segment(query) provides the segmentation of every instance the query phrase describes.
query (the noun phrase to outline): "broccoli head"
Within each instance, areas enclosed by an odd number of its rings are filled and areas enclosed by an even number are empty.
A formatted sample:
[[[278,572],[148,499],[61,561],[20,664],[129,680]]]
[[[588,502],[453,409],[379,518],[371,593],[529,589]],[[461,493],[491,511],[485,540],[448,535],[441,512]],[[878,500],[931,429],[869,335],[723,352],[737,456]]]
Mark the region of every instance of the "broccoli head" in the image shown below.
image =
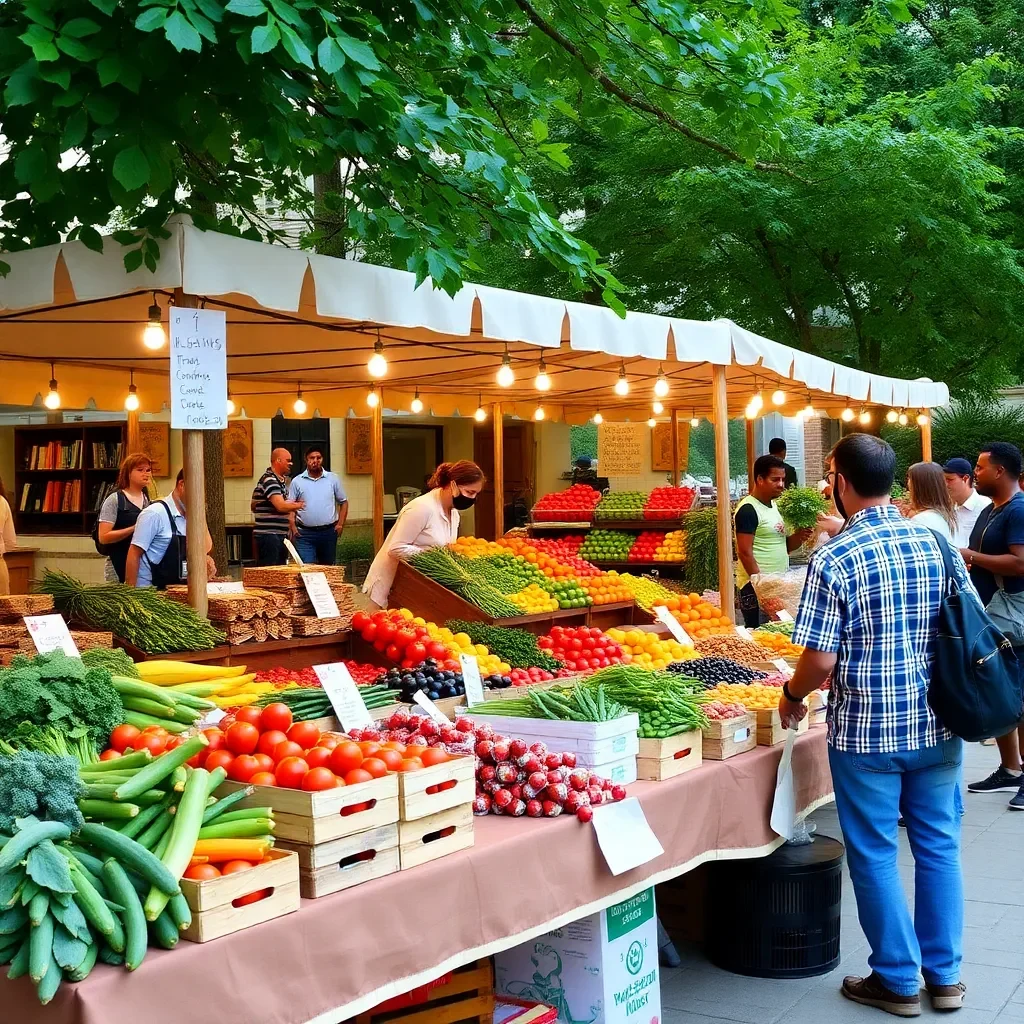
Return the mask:
[[[49,820],[61,821],[77,832],[83,821],[77,802],[83,788],[78,772],[78,761],[72,757],[56,756],[36,751],[17,750],[14,754],[0,754],[0,831],[10,835],[15,827],[15,820],[32,815]]]

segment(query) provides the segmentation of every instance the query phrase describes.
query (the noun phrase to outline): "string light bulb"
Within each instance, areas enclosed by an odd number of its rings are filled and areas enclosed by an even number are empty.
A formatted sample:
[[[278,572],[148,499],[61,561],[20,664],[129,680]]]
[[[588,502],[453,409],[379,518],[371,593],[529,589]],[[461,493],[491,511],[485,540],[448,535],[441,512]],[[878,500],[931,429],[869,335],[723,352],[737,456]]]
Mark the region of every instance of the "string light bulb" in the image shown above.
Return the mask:
[[[236,413],[236,405],[228,392],[226,403],[226,414],[230,417]]]
[[[384,353],[384,345],[379,336],[374,345],[374,350],[367,364],[367,369],[370,375],[375,378],[381,378],[386,375],[388,368],[388,363]]]
[[[626,373],[624,362],[621,362],[619,374],[614,386],[615,393],[620,396],[626,396],[629,392],[630,385]]]
[[[381,401],[375,385],[371,385],[371,388],[366,397],[366,405],[372,409],[377,407]]]
[[[652,417],[648,419],[647,424],[649,428],[653,428],[656,426],[657,422],[655,418]]]
[[[130,371],[130,382],[127,395],[125,401],[124,406],[127,411],[132,412],[137,411],[140,406],[140,401],[137,393],[137,389],[133,379],[133,371]]]
[[[552,384],[551,379],[547,372],[546,365],[542,356],[538,365],[538,371],[534,383],[537,390],[544,392],[550,390]]]
[[[412,413],[419,414],[423,412],[424,404],[419,395],[418,387],[416,390],[410,406]]]
[[[664,410],[664,406],[661,401],[655,400],[652,404],[652,410],[655,415],[660,415]]]
[[[744,413],[745,419],[752,420],[756,418],[757,413],[752,400],[751,400],[746,407]]]
[[[596,425],[601,425],[604,421],[603,415],[601,413],[598,409],[592,417],[592,422]]]
[[[872,418],[871,411],[862,408],[859,414],[858,420],[861,425],[865,426],[870,425]]]
[[[780,406],[785,404],[787,397],[785,392],[780,389],[777,389],[772,393],[771,400],[774,406]]]
[[[545,417],[545,413],[544,409],[542,405],[538,405],[535,411],[534,416],[535,421],[542,421]]]
[[[922,427],[927,426],[930,422],[930,418],[926,412],[923,409],[918,415],[916,419],[917,425]]]
[[[161,311],[156,299],[156,294],[154,293],[153,302],[148,311],[148,322],[143,332],[143,342],[145,347],[154,351],[161,349],[166,343],[166,335],[161,320]]]
[[[506,345],[501,365],[497,373],[496,378],[498,385],[504,388],[511,387],[515,381],[515,375]]]
[[[659,371],[653,389],[655,396],[662,398],[668,395],[670,388],[669,383],[665,376],[661,365],[659,365]]]
[[[758,391],[751,399],[749,405],[753,412],[753,418],[763,409],[764,403],[762,392]]]
[[[696,428],[700,426],[700,419],[695,415],[693,415],[690,420],[690,424],[691,428]]]
[[[56,410],[61,407],[61,398],[59,393],[57,380],[55,378],[55,372],[54,365],[51,361],[51,378],[49,382],[49,390],[44,399],[44,405],[47,409]]]
[[[905,411],[901,410],[898,416],[898,422],[900,426],[906,426],[909,422],[909,418]]]
[[[898,412],[894,409],[889,409],[886,415],[886,420],[891,424],[896,423],[899,417]]]
[[[476,422],[484,422],[486,418],[486,411],[483,406],[482,401],[482,394],[478,396],[478,406],[474,413],[474,418]]]
[[[848,423],[855,419],[856,415],[853,409],[848,406],[841,412],[841,420]]]
[[[305,414],[307,410],[307,404],[303,398],[303,395],[300,384],[297,389],[297,396],[293,404],[293,411],[300,416]]]
[[[810,399],[808,399],[808,403],[802,411],[802,416],[806,419],[812,418],[817,414]]]

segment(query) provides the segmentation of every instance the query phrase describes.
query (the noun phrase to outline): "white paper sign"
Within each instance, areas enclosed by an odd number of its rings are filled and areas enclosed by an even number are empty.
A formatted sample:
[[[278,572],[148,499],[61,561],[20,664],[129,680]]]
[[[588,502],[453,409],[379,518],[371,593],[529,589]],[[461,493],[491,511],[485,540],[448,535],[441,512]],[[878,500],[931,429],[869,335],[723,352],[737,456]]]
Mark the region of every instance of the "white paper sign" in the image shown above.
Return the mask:
[[[316,617],[321,619],[338,617],[340,613],[326,576],[323,572],[308,572],[302,574],[302,579],[311,602],[315,611]]]
[[[748,726],[735,730],[733,740],[736,743],[741,743],[746,741],[750,735],[750,727]]]
[[[346,665],[342,662],[312,666],[314,671],[331,703],[332,707],[344,730],[372,726],[374,722],[354,681]]]
[[[24,621],[38,653],[43,654],[58,650],[70,656],[80,657],[80,654],[61,615],[57,614],[39,616],[25,616]]]
[[[676,640],[680,643],[689,646],[693,647],[693,642],[689,635],[667,607],[663,606],[658,606],[655,610],[656,617],[665,624]]]
[[[296,564],[301,567],[305,564],[292,543],[290,539],[284,538],[284,545],[289,555]]]
[[[778,621],[786,623],[787,622],[794,622],[793,616],[785,609],[781,609],[776,613]]]
[[[475,656],[464,654],[460,654],[459,658],[465,687],[465,693],[468,705],[472,707],[485,701],[484,690],[478,663]]]
[[[169,313],[170,345],[171,427],[177,429],[208,430],[224,430],[227,426],[226,316],[225,311],[172,306]]]
[[[418,690],[413,695],[413,700],[418,706],[424,710],[431,719],[439,724],[445,724],[452,725],[452,722],[422,690]]]
[[[792,767],[792,752],[797,732],[789,728],[777,772],[777,781],[770,819],[770,824],[774,832],[786,839],[792,838],[795,820],[796,804],[795,788]]]
[[[203,729],[211,727],[217,726],[221,720],[227,716],[227,712],[222,709],[214,709],[205,713],[198,723],[199,728]]]
[[[794,671],[783,658],[775,658],[771,662],[779,672],[788,678],[792,678]]]
[[[638,799],[631,797],[619,802],[595,807],[592,821],[599,845],[611,873],[617,875],[643,864],[664,853],[664,849],[649,824]]]
[[[242,581],[232,581],[230,582],[209,582],[207,585],[207,591],[208,595],[216,595],[236,593],[244,593],[245,589]]]
[[[736,635],[744,640],[753,642],[753,638],[750,632],[745,627],[737,625],[735,628]]]

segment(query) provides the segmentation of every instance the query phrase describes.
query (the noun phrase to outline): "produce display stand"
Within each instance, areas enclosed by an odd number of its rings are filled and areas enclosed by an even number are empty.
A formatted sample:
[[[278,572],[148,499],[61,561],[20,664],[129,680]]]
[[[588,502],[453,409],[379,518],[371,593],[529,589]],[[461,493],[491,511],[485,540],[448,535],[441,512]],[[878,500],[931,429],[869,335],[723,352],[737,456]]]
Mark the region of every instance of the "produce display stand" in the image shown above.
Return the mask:
[[[52,1004],[42,1008],[27,977],[8,983],[4,991],[5,1019],[27,1024],[137,1024],[140,1006],[146,1007],[147,1024],[179,1024],[183,1020],[208,1021],[214,1011],[219,1024],[326,1024],[353,1019],[391,998],[428,983],[451,970],[543,934],[684,873],[709,860],[765,856],[782,843],[768,824],[781,748],[759,747],[725,762],[708,762],[671,780],[630,785],[665,852],[652,861],[616,877],[608,871],[593,828],[568,817],[544,819],[485,817],[474,819],[474,846],[407,871],[399,871],[301,905],[299,911],[200,945],[182,942],[174,951],[151,950],[139,970],[131,973],[98,968],[82,984],[62,986]],[[796,738],[793,759],[798,813],[805,814],[832,799],[824,728],[816,727]]]
[[[615,529],[627,532],[654,530],[669,532],[682,529],[684,525],[684,518],[674,518],[670,519],[597,519],[589,521],[572,522],[566,521],[531,521],[527,532],[535,530],[545,531],[553,529],[584,532],[594,529]]]
[[[209,650],[160,654],[147,654],[126,641],[115,637],[115,646],[123,648],[134,661],[169,660],[219,666],[244,665],[252,672],[284,665],[296,669],[348,659],[351,655],[351,631],[345,630],[333,634],[284,640],[270,640],[260,643],[226,644]]]

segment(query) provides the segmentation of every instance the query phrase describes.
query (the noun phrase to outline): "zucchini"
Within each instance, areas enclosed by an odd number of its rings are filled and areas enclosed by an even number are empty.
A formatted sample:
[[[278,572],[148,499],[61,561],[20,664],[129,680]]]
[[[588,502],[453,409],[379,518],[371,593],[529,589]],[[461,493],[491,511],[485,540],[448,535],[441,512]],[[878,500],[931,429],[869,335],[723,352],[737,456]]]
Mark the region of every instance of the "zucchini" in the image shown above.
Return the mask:
[[[43,980],[53,959],[52,951],[54,931],[54,919],[48,908],[38,926],[31,927],[30,934],[29,967],[29,975],[37,984]]]
[[[152,752],[148,748],[105,761],[99,761],[81,768],[79,773],[84,777],[90,776],[94,773],[99,774],[107,772],[121,772],[129,769],[140,768],[151,762],[153,758]]]
[[[126,938],[124,929],[120,915],[113,915],[114,929],[112,933],[106,937],[106,943],[114,951],[123,956],[126,945]]]
[[[71,833],[70,827],[60,822],[37,822],[22,829],[5,845],[0,853],[0,875],[4,875],[21,863],[31,849],[46,839],[50,839],[57,842],[67,839]]]
[[[158,842],[169,829],[173,821],[175,807],[167,806],[157,817],[137,838],[138,843],[148,850],[154,850]]]
[[[86,875],[85,870],[72,861],[70,868],[72,880],[76,888],[76,902],[86,919],[101,935],[108,936],[115,930],[114,916],[106,905],[102,896]]]
[[[123,836],[118,832],[103,825],[87,822],[81,827],[80,836],[83,841],[113,856],[127,869],[134,871],[169,896],[180,892],[178,877],[163,863],[145,848],[134,840]],[[191,847],[188,852],[191,857]]]
[[[168,794],[161,803],[151,805],[143,810],[124,825],[119,830],[122,835],[135,839],[151,824],[155,821],[166,807],[170,806],[173,798]]]
[[[31,934],[26,934],[22,942],[20,949],[12,960],[8,970],[8,979],[13,980],[28,973],[31,941]]]
[[[154,944],[164,949],[173,949],[178,943],[180,936],[179,930],[170,915],[169,908],[165,908],[155,921],[149,924],[149,931]]]
[[[187,761],[208,746],[208,739],[201,734],[191,738],[173,749],[160,756],[136,774],[131,781],[117,787],[113,797],[117,800],[133,800],[159,784]]]
[[[69,850],[83,867],[94,876],[102,875],[103,859],[92,854],[77,846],[70,846]],[[58,849],[66,849],[59,846]]]
[[[123,869],[116,859],[111,857],[104,863],[104,876],[112,894],[125,908],[124,920],[125,940],[125,965],[128,970],[136,970],[145,956],[148,936],[146,922],[141,901]]]
[[[44,890],[35,895],[29,905],[26,917],[32,926],[38,926],[42,921],[49,909],[49,892]]]
[[[99,949],[98,958],[102,963],[114,966],[124,966],[124,961],[123,953],[113,949],[108,944],[101,944]]]
[[[188,928],[192,920],[192,913],[187,901],[183,893],[179,893],[171,898],[165,911],[170,917],[179,931],[183,931]]]
[[[111,679],[112,685],[122,697],[133,697],[149,701],[170,708],[174,708],[176,702],[174,697],[164,691],[163,688],[144,683],[139,680],[115,675]]]
[[[4,936],[4,942],[0,943],[0,966],[10,964],[17,955],[20,950],[22,943],[22,937],[19,933],[18,935]]]
[[[37,996],[41,1005],[46,1005],[51,1001],[59,988],[63,976],[62,972],[53,955],[51,950],[44,974],[37,983]]]
[[[269,818],[248,818],[239,820],[224,822],[217,822],[200,828],[198,839],[218,839],[253,838],[271,834],[274,829],[274,821]]]
[[[214,804],[207,806],[204,812],[202,822],[205,825],[221,817],[237,803],[255,792],[255,787],[245,786],[218,800]]]
[[[96,962],[99,951],[99,944],[93,940],[88,946],[85,957],[78,967],[65,973],[66,979],[70,982],[79,982],[84,980],[88,976]]]
[[[138,815],[141,809],[137,803],[116,803],[111,800],[101,799],[79,799],[79,807],[84,817],[103,820],[120,821],[126,821]]]
[[[164,718],[160,718],[141,712],[126,709],[124,716],[125,722],[135,726],[140,729],[151,727],[160,727],[171,733],[180,733],[188,731],[189,725]]]

